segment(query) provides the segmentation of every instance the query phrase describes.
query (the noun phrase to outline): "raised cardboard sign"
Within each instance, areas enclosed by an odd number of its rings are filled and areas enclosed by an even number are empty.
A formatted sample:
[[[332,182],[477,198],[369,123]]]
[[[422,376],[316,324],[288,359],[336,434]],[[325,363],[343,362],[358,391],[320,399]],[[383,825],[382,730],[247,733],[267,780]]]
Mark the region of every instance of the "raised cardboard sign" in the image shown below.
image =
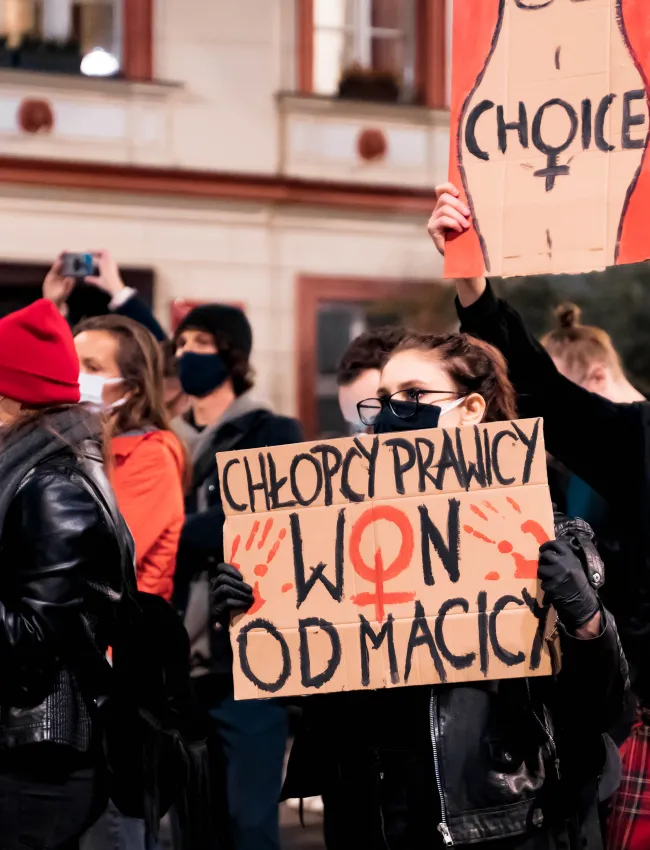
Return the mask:
[[[525,420],[467,428],[360,437],[217,455],[225,512],[225,554],[255,589],[255,605],[231,628],[236,698],[240,699],[548,674],[551,666],[544,637],[547,617],[538,597],[537,567],[538,549],[554,533],[541,420]]]
[[[648,155],[648,80],[650,76],[650,32],[646,0],[454,0],[450,180],[457,186],[472,212],[473,228],[448,242],[444,268],[446,277],[577,273],[650,258],[650,230],[647,226],[647,210],[650,206],[650,159]]]

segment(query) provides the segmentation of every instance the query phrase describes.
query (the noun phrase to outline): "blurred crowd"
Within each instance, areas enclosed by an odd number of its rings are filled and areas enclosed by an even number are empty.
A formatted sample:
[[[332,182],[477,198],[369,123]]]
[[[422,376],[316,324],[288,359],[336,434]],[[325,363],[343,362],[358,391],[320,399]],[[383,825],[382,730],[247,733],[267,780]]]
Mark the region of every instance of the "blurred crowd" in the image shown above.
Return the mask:
[[[609,335],[583,323],[575,304],[558,306],[556,328],[539,342],[485,279],[457,281],[460,332],[427,335],[396,326],[372,330],[354,340],[342,358],[338,378],[340,408],[352,434],[403,431],[543,416],[556,536],[540,550],[539,575],[546,604],[556,608],[562,667],[553,677],[311,696],[292,706],[273,700],[234,701],[229,626],[231,615],[250,609],[254,592],[224,555],[222,501],[215,457],[221,452],[302,442],[301,424],[256,400],[251,357],[255,339],[242,310],[217,303],[194,307],[168,337],[138,293],[124,285],[112,255],[99,251],[91,275],[71,276],[65,253],[58,257],[43,284],[43,299],[0,320],[0,778],[0,849],[143,850],[160,842],[160,817],[169,812],[177,850],[279,850],[278,801],[323,814],[327,850],[399,850],[468,845],[513,850],[643,850],[650,847],[650,720],[650,404],[629,382]],[[441,253],[450,234],[470,227],[469,213],[452,185],[440,186],[428,233]],[[75,321],[67,302],[79,282],[101,289],[111,299],[105,312]]]

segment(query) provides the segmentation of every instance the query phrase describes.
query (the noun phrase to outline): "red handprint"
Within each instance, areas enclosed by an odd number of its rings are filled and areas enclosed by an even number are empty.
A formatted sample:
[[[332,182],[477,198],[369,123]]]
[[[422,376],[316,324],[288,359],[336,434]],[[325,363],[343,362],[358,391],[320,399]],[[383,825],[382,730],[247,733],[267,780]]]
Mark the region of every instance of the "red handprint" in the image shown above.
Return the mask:
[[[529,579],[537,577],[538,563],[537,559],[530,559],[515,550],[513,544],[508,540],[495,541],[480,531],[467,524],[463,527],[465,532],[488,544],[497,546],[499,552],[506,555],[511,555],[515,563],[515,569],[514,578]],[[536,541],[540,546],[550,539],[538,521],[527,519],[522,522],[520,529],[523,533],[533,536]],[[470,504],[470,510],[484,522],[489,522],[489,518],[483,509],[476,504]],[[482,505],[487,511],[498,514],[503,517],[499,510],[488,500],[483,500]],[[521,506],[513,499],[507,496],[507,501],[515,513],[522,514]],[[494,571],[487,574],[485,578],[492,581],[499,580],[500,574]]]
[[[276,556],[281,545],[287,534],[286,528],[281,528],[275,540],[268,551],[264,562],[260,562],[254,567],[253,571],[256,576],[263,577],[268,573],[269,566]],[[257,613],[266,601],[260,594],[260,581],[255,581],[253,588],[254,603],[247,613],[251,615]],[[261,550],[265,545],[274,525],[274,520],[270,518],[265,521],[264,527],[257,543],[257,549]],[[253,524],[245,545],[245,551],[251,551],[257,538],[261,523],[257,519]],[[243,538],[239,534],[234,538],[229,563],[241,571],[241,565],[235,559]],[[291,589],[294,584],[286,584],[281,587],[283,593]]]

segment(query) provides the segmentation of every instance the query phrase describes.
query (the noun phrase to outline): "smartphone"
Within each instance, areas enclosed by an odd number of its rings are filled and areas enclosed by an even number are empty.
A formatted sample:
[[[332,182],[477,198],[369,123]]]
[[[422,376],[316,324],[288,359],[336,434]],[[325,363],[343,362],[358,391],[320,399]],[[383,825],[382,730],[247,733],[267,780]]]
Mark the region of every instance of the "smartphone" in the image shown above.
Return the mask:
[[[61,277],[71,277],[78,281],[83,280],[89,276],[98,276],[99,272],[91,253],[66,253],[62,255]]]

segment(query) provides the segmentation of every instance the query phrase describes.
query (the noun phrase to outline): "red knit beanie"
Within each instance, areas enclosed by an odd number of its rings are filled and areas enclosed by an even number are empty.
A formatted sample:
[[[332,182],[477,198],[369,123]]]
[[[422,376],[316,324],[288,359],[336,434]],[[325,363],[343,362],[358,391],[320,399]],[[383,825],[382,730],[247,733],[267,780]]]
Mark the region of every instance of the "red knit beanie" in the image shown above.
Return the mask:
[[[33,407],[53,406],[78,403],[80,399],[79,382],[79,364],[70,327],[51,301],[42,299],[27,307],[0,319],[0,395]]]

